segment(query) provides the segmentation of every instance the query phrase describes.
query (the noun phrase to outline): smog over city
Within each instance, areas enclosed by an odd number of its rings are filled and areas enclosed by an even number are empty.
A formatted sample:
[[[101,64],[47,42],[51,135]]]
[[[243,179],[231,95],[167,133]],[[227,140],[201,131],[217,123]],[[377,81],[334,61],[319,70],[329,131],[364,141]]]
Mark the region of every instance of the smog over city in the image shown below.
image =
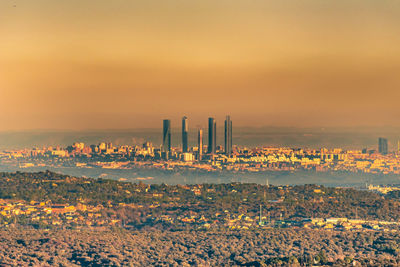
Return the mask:
[[[103,0],[2,0],[0,4],[0,240],[0,266],[400,266],[400,260],[400,66],[400,2],[392,1],[353,0],[323,1],[267,0],[263,1]]]

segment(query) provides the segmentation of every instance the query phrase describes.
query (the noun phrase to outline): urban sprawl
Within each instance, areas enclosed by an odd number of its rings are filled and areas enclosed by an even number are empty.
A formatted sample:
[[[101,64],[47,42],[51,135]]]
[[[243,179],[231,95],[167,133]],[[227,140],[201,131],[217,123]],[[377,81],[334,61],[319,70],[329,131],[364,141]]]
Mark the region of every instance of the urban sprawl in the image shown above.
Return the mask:
[[[232,121],[227,115],[224,126],[224,146],[218,146],[216,140],[216,121],[213,117],[208,119],[208,145],[203,144],[203,130],[199,128],[197,146],[189,147],[188,142],[188,117],[182,117],[182,142],[180,147],[171,147],[171,120],[163,120],[162,146],[155,146],[150,142],[146,142],[142,145],[128,146],[130,145],[115,146],[111,143],[103,142],[97,145],[87,145],[81,142],[77,142],[65,148],[51,146],[42,148],[1,151],[0,158],[2,164],[21,168],[38,167],[70,167],[116,169],[132,169],[137,168],[171,170],[182,170],[212,172],[228,171],[239,172],[284,171],[302,170],[329,171],[344,171],[365,173],[400,174],[400,166],[399,151],[389,151],[387,138],[378,138],[378,149],[344,150],[340,148],[332,149],[322,148],[318,149],[276,147],[259,147],[251,148],[234,146],[232,142]]]

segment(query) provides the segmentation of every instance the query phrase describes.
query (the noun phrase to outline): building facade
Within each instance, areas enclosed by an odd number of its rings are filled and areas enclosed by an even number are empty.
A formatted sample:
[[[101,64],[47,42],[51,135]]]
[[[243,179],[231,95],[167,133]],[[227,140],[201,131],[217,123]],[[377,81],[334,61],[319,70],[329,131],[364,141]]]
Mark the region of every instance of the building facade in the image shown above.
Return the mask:
[[[186,116],[185,115],[182,119],[182,152],[184,153],[188,152],[188,120]]]
[[[170,120],[166,119],[164,120],[163,121],[163,136],[162,151],[165,152],[170,152],[171,150],[171,124]]]
[[[215,119],[210,117],[208,120],[208,153],[212,154],[215,153],[216,153],[216,123]]]
[[[378,140],[378,149],[380,154],[384,155],[388,154],[388,140],[385,138],[380,137]]]
[[[202,159],[203,149],[203,131],[204,130],[200,129],[198,131],[198,158],[196,159],[200,160]]]
[[[232,122],[230,118],[230,116],[226,116],[225,125],[225,139],[224,137],[225,145],[225,154],[229,156],[230,155],[232,154]]]

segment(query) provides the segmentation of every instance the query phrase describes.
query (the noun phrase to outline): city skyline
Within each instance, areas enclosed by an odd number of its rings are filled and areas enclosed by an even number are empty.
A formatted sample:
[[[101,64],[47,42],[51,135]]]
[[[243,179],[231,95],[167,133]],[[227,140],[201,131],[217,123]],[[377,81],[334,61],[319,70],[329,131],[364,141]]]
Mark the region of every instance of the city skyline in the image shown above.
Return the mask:
[[[0,157],[2,164],[11,167],[18,163],[19,168],[34,168],[72,166],[80,168],[122,169],[139,168],[158,170],[172,170],[181,171],[185,169],[189,171],[224,172],[236,173],[244,171],[251,173],[262,171],[301,171],[308,170],[321,172],[344,171],[351,173],[380,174],[400,174],[400,164],[399,151],[387,151],[387,138],[378,138],[379,149],[365,149],[347,150],[340,148],[329,149],[325,148],[314,149],[310,148],[266,146],[249,148],[235,145],[234,149],[230,155],[219,146],[217,151],[211,151],[203,155],[202,130],[198,130],[198,146],[190,147],[188,152],[184,152],[180,147],[169,147],[169,132],[170,120],[163,120],[163,127],[164,145],[158,147],[147,141],[140,145],[115,145],[109,142],[101,142],[97,144],[86,144],[82,142],[75,142],[66,147],[56,146],[51,146],[40,148],[27,148],[19,150],[10,150],[0,151]]]
[[[400,1],[352,0],[323,1],[319,0],[208,0],[194,1],[172,0],[2,0],[0,6],[0,235],[6,249],[0,250],[0,265],[11,266],[342,266],[400,266],[400,16]]]
[[[208,121],[208,137],[207,154],[215,154],[217,151],[217,147],[221,147],[217,142],[217,124],[215,118],[209,116]],[[233,149],[232,123],[230,115],[226,115],[224,123],[224,149],[223,153],[228,156],[231,156]],[[182,153],[188,153],[191,147],[189,145],[189,132],[188,119],[187,115],[182,117],[181,138],[181,144],[177,147],[181,146],[182,150]],[[163,119],[163,141],[162,148],[163,152],[170,152],[172,147],[171,138],[171,120],[167,119]],[[377,151],[383,155],[387,155],[389,152],[388,143],[388,139],[383,137],[378,137],[378,147]],[[203,130],[200,128],[198,128],[197,135],[197,142],[198,146],[197,157],[198,160],[202,158],[203,150]],[[400,152],[400,140],[397,140],[397,149],[394,150],[394,152]],[[363,148],[363,151],[367,151],[369,149]],[[166,151],[165,147],[169,147]]]
[[[208,140],[207,153],[211,154],[216,153],[218,145],[217,142],[217,126],[215,118],[210,117],[208,120]],[[224,127],[224,153],[228,155],[232,154],[232,122],[229,115],[227,115],[225,120]],[[187,116],[182,116],[181,133],[181,141],[180,145],[183,153],[189,152],[189,120]],[[163,119],[163,142],[162,146],[163,148],[163,152],[170,152],[172,147],[171,140],[171,120],[167,119]],[[197,139],[199,146],[203,144],[203,132],[201,128],[199,128],[197,134],[198,134]],[[202,148],[198,151],[198,155],[201,159],[202,153]]]
[[[223,145],[218,145],[217,138],[217,126],[216,119],[212,117],[208,117],[208,138],[207,153],[212,154],[216,153],[217,147],[221,147]],[[224,132],[223,131],[224,144],[223,142],[224,154],[230,156],[232,153],[233,142],[232,139],[232,123],[230,115],[226,115],[223,128]],[[182,124],[181,131],[182,131],[181,144],[177,146],[182,146],[182,153],[189,152],[189,134],[188,117],[183,115],[182,120]],[[377,150],[380,154],[384,155],[388,154],[389,150],[388,143],[388,139],[383,137],[379,137],[378,140]],[[197,133],[197,142],[199,151],[197,153],[198,159],[201,159],[203,150],[203,146],[199,146],[203,144],[203,132],[200,126]],[[397,149],[392,150],[396,152],[400,152],[400,140],[397,140]],[[168,120],[168,131],[171,132],[171,120]],[[165,134],[165,125],[163,132],[163,137]],[[395,143],[392,143],[392,146],[395,146]],[[169,139],[171,139],[171,133],[170,134]],[[172,147],[171,143],[169,147]]]

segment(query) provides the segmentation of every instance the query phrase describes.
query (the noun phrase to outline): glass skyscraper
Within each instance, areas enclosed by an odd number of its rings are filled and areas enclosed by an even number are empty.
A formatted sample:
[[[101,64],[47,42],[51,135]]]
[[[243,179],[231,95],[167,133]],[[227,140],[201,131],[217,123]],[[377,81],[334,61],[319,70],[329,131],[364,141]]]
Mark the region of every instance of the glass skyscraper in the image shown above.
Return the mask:
[[[186,116],[185,115],[182,119],[182,151],[183,153],[188,152],[188,120]]]
[[[163,121],[163,136],[162,151],[165,152],[170,152],[171,150],[171,124],[170,120],[166,119],[164,120]]]
[[[225,154],[227,155],[231,155],[232,151],[232,122],[230,118],[230,116],[226,116],[225,125]]]
[[[208,120],[208,153],[215,153],[216,151],[216,123],[215,119],[210,117]]]

